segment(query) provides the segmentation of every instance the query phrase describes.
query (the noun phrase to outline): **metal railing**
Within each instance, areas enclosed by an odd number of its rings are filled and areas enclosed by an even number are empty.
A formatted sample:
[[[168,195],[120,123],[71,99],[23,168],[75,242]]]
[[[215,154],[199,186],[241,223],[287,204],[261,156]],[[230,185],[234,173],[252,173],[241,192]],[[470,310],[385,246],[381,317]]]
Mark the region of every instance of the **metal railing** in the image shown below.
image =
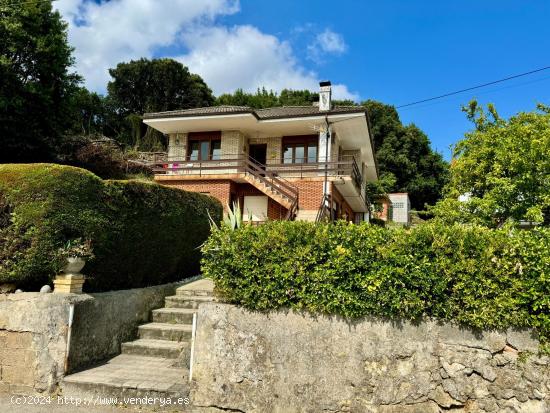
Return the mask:
[[[289,200],[291,206],[288,210],[287,219],[293,219],[297,213],[298,205],[298,189],[285,178],[302,178],[327,175],[328,177],[341,176],[349,176],[358,190],[362,192],[363,180],[360,168],[354,156],[348,156],[336,161],[322,162],[275,163],[263,164],[244,154],[227,154],[212,159],[202,160],[187,158],[167,158],[161,157],[162,161],[152,162],[152,171],[158,175],[187,175],[199,177],[204,177],[213,175],[236,174],[245,174],[252,176],[254,180],[265,185],[276,193]]]
[[[264,165],[244,154],[237,155],[228,155],[220,156],[219,159],[199,160],[187,158],[185,159],[169,159],[164,162],[155,162],[152,169],[155,174],[162,175],[188,175],[200,177],[207,176],[214,174],[227,174],[236,173],[249,175],[257,182],[263,184],[269,189],[288,200],[289,206],[286,218],[290,220],[294,219],[297,212],[299,191],[296,187],[285,179],[269,169]]]
[[[247,163],[254,163],[264,171],[263,173],[270,172],[280,177],[291,178],[302,178],[322,175],[326,173],[329,176],[351,176],[355,184],[360,187],[363,181],[359,165],[353,156],[343,157],[341,160],[324,162],[268,163],[264,165],[259,163],[245,154],[236,154],[232,155],[223,155],[214,159],[200,160],[188,158],[168,158],[153,163],[153,171],[157,174],[180,174],[184,175],[188,174],[201,176],[214,174],[241,173],[245,172]]]

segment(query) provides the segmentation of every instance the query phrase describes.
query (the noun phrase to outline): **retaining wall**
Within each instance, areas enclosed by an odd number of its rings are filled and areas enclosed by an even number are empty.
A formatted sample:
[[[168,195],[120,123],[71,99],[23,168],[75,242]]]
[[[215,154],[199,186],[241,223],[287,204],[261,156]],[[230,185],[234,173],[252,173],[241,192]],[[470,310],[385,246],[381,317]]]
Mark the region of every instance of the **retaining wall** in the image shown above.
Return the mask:
[[[518,412],[541,413],[550,411],[550,357],[537,355],[539,344],[530,331],[480,332],[427,320],[417,325],[406,322],[391,322],[373,319],[364,319],[353,323],[334,317],[315,317],[289,312],[263,314],[250,312],[231,305],[212,303],[199,306],[191,400],[198,410],[213,411],[274,412],[339,412],[430,413],[450,410],[460,412]]]
[[[44,294],[36,293],[0,294],[0,393],[30,394],[54,391],[61,378],[65,375],[65,368],[67,352],[67,332],[70,303],[74,304],[74,315],[68,361],[68,371],[72,372],[120,353],[121,343],[135,338],[138,325],[148,321],[152,309],[163,307],[165,296],[174,294],[179,282],[152,287],[94,294]]]

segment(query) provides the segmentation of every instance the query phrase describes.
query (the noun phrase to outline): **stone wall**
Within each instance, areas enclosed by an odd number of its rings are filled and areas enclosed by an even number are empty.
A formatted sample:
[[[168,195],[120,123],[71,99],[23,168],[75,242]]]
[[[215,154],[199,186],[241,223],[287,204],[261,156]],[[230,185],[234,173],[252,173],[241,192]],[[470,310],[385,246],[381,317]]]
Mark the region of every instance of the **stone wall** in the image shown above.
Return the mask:
[[[69,361],[69,372],[80,370],[94,363],[116,355],[120,353],[121,343],[132,340],[136,338],[138,325],[150,321],[150,314],[153,309],[164,307],[164,297],[175,294],[175,289],[182,283],[172,283],[152,287],[108,292],[88,295],[90,299],[81,301],[76,304],[73,323]]]
[[[64,372],[69,305],[87,300],[87,297],[70,294],[55,294],[22,293],[16,294],[0,295],[0,372],[0,392],[21,393],[28,393],[49,391],[53,390]]]
[[[466,412],[518,412],[541,413],[550,411],[550,358],[537,355],[538,343],[528,332],[478,332],[429,321],[414,325],[408,322],[390,322],[371,319],[350,323],[338,318],[306,316],[290,312],[264,314],[248,312],[235,306],[211,303],[199,307],[197,338],[195,347],[192,400],[198,411],[286,412],[376,412],[423,413],[447,411]]]
[[[68,364],[69,372],[79,369],[119,353],[121,343],[135,338],[138,325],[149,319],[150,310],[164,306],[164,296],[174,294],[178,283],[174,283],[153,287],[87,295],[26,293],[14,294],[0,294],[0,393],[11,393],[28,394],[54,391],[65,372],[65,363],[67,344],[67,333],[70,305],[74,303],[74,315]]]

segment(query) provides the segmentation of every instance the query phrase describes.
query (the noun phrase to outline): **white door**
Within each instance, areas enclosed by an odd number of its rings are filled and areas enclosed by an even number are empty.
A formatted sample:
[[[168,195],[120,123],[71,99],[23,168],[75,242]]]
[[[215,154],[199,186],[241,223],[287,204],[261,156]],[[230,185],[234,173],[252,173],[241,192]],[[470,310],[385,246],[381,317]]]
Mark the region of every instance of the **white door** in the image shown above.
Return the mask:
[[[268,210],[268,196],[244,196],[243,220],[248,221],[250,216],[252,219],[252,221],[266,221],[268,216],[267,214]]]

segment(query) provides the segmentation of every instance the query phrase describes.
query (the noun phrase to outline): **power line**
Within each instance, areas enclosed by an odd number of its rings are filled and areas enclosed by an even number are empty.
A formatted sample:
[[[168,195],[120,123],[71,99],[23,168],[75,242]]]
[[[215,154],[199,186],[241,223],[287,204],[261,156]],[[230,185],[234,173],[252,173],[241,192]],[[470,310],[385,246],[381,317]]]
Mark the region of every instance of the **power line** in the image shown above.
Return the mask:
[[[528,81],[516,84],[509,85],[500,87],[495,89],[491,89],[477,93],[476,96],[482,96],[505,90],[516,88],[531,84],[545,81],[550,80],[550,75],[545,77]],[[418,106],[404,108],[403,111],[412,110],[416,108],[424,108],[433,106],[438,104],[442,102],[433,101],[435,102],[428,103]],[[447,102],[456,102],[462,99],[458,97],[453,99],[447,100]],[[542,96],[540,100],[543,100]]]
[[[454,95],[468,91],[481,88],[513,79],[529,75],[535,73],[550,69],[550,65],[545,67],[541,68],[508,77],[494,81],[478,85],[460,90],[429,98],[409,103],[402,105],[396,107],[397,109],[407,107],[414,105],[431,101]]]

